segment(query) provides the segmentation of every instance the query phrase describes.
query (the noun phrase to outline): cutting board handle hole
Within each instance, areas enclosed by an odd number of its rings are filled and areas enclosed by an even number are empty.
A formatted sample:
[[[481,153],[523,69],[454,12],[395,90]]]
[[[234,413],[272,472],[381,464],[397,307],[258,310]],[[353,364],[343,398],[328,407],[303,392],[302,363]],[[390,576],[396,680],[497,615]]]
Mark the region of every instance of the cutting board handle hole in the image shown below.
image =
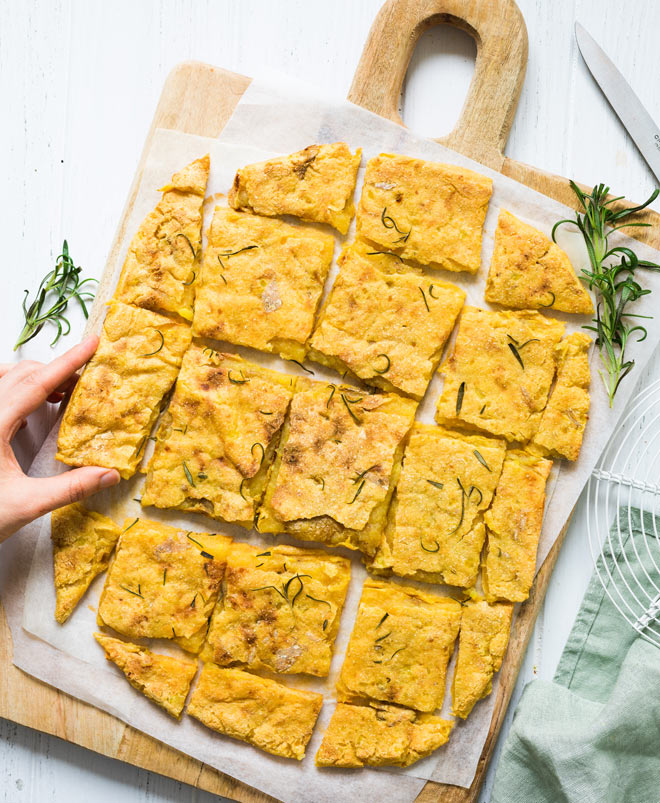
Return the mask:
[[[438,24],[428,29],[418,40],[404,79],[399,104],[399,114],[405,125],[417,133],[431,137],[448,134],[454,129],[459,119],[474,73],[477,54],[477,45],[474,37],[469,33],[450,24]]]

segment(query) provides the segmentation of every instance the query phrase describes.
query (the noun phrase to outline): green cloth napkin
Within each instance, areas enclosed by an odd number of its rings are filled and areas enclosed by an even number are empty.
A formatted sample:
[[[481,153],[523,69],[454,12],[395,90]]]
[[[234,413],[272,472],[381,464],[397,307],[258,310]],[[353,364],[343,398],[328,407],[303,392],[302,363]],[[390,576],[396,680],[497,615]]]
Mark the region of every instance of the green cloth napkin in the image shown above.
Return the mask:
[[[660,803],[660,648],[641,638],[613,605],[594,571],[553,681],[535,680],[526,686],[519,704],[497,768],[491,803]],[[624,576],[637,592],[641,591],[632,576],[643,577],[642,564],[655,584],[660,586],[660,577],[649,556],[649,550],[660,567],[660,543],[646,544],[641,531],[639,510],[630,508],[630,527],[627,507],[619,510],[621,533],[629,532],[621,548],[614,523],[611,537]],[[603,574],[605,564],[612,567],[612,553],[606,548],[598,563]],[[644,529],[653,534],[653,518],[645,513]],[[623,588],[621,578],[617,575],[616,588]],[[622,558],[622,551],[630,563],[629,568]],[[660,534],[660,519],[655,522]]]

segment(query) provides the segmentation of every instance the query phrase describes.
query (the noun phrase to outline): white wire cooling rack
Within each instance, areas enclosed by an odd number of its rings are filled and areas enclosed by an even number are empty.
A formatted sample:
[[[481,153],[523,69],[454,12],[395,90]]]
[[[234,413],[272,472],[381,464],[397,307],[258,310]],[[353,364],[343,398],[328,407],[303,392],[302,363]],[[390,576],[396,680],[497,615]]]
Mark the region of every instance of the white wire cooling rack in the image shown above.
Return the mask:
[[[602,456],[587,485],[587,525],[590,548],[598,575],[612,603],[639,634],[660,647],[660,379],[642,390],[629,408]],[[640,522],[635,521],[634,508],[641,510]]]

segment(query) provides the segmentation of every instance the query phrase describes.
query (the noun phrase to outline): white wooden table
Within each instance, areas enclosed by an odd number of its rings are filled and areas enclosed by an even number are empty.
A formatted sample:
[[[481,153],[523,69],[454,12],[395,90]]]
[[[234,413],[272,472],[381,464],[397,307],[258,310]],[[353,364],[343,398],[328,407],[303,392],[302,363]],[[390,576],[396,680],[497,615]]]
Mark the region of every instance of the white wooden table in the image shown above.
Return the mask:
[[[301,77],[324,90],[347,92],[369,27],[382,0],[87,0],[0,0],[0,96],[5,110],[0,121],[0,155],[3,179],[0,314],[0,362],[12,359],[11,348],[21,327],[20,302],[25,287],[34,289],[59,252],[63,237],[68,239],[74,259],[91,275],[100,275],[163,81],[171,67],[180,60],[198,58],[251,76],[274,70]],[[647,197],[655,180],[582,64],[573,36],[573,21],[578,18],[612,55],[653,116],[660,121],[659,49],[660,5],[656,0],[637,0],[624,8],[618,0],[518,0],[529,30],[530,53],[527,77],[506,154],[550,171],[591,183],[603,181],[633,200]],[[214,797],[22,727],[0,720],[0,800],[5,801],[125,803],[208,802]],[[408,75],[402,117],[411,128],[433,137],[447,133],[457,116],[472,73],[475,48],[468,36],[447,28],[429,31],[419,44]],[[525,683],[535,676],[551,678],[592,570],[582,512],[578,506],[514,693],[508,721]],[[47,331],[13,357],[47,360],[73,343],[83,321],[73,314],[74,333],[51,351]],[[481,800],[488,801],[497,752]],[[660,376],[660,361],[657,357],[647,375]]]

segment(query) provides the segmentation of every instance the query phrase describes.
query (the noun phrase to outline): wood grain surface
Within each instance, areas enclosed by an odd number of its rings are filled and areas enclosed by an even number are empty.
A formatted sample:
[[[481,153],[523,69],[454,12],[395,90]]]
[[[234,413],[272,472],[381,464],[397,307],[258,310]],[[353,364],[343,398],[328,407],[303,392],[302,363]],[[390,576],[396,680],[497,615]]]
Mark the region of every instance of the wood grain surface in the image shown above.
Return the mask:
[[[512,0],[389,0],[376,18],[348,96],[351,100],[399,123],[398,97],[417,39],[430,25],[447,21],[469,31],[476,39],[478,52],[474,78],[463,113],[454,131],[442,142],[565,204],[574,202],[566,180],[505,157],[503,152],[524,77],[527,54],[526,26]],[[240,801],[264,801],[272,799],[138,732],[111,716],[32,679],[11,665],[11,640],[4,616],[0,610],[0,716],[62,738],[98,752],[175,778],[199,788]],[[161,127],[208,136],[218,136],[251,79],[203,63],[189,62],[176,66],[165,83],[108,262],[115,258],[155,128]],[[469,790],[429,782],[417,800],[462,803],[475,801],[515,684],[516,677],[566,531],[565,527],[536,577],[529,600],[522,605],[501,672],[494,715],[475,781]],[[641,232],[646,240],[659,247],[658,227]],[[651,212],[645,217],[656,224],[660,216]]]

